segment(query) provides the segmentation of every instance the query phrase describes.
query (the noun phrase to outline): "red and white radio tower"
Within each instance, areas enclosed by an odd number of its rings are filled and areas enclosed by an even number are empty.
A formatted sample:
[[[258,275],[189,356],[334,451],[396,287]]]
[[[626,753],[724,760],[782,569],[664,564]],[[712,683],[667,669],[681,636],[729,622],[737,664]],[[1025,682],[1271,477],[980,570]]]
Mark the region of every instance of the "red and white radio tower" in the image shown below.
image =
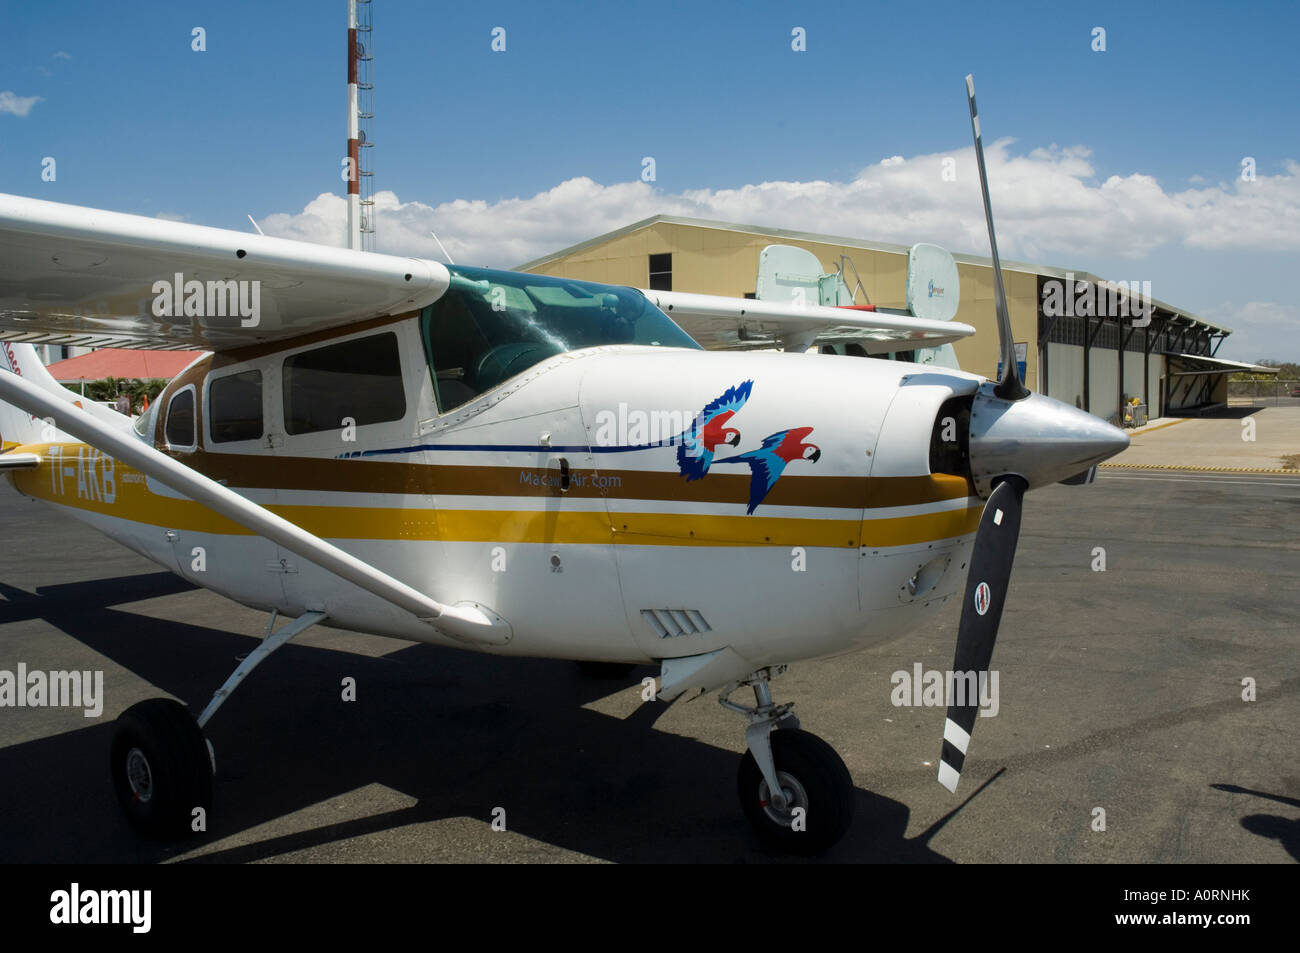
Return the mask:
[[[363,151],[373,145],[368,134],[373,114],[373,85],[371,71],[373,57],[370,45],[372,39],[371,0],[348,0],[348,148],[349,172],[347,202],[347,247],[356,250],[374,250],[373,194],[373,169],[362,161]]]

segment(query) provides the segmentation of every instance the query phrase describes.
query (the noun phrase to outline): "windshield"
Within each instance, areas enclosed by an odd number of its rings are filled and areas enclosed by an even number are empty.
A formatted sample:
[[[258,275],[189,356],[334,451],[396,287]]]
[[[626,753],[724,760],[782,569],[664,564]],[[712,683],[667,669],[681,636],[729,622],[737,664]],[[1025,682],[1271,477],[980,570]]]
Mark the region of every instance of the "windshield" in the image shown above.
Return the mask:
[[[554,355],[590,347],[619,344],[699,349],[699,345],[635,289],[546,276],[449,265],[452,287],[422,314],[421,326],[427,358],[435,380],[440,412],[446,412]]]

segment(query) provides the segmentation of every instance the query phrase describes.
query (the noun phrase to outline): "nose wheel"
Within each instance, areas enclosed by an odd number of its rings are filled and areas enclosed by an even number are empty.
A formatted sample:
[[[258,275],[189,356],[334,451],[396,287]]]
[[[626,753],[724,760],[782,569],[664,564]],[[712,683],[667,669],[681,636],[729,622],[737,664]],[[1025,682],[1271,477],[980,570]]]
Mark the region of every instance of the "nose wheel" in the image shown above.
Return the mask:
[[[817,854],[834,845],[851,826],[857,802],[850,772],[833,748],[818,736],[800,729],[789,704],[773,705],[767,682],[781,670],[765,669],[725,690],[718,701],[726,708],[746,715],[751,722],[745,734],[749,749],[743,757],[738,770],[737,792],[744,812],[762,841],[769,847],[788,853]],[[730,701],[730,693],[743,684],[754,688],[757,703],[752,709]]]

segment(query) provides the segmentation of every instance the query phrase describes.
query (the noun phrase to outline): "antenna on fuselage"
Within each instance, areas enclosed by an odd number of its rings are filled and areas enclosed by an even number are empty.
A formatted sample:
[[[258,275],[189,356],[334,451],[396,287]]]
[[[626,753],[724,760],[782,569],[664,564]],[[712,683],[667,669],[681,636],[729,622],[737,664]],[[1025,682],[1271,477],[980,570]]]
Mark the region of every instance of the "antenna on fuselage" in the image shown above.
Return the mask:
[[[430,234],[438,245],[447,261],[450,264],[454,264],[454,261],[436,234],[430,229]]]
[[[263,231],[258,225],[251,215],[252,214],[246,214],[250,222],[259,235],[264,235]]]

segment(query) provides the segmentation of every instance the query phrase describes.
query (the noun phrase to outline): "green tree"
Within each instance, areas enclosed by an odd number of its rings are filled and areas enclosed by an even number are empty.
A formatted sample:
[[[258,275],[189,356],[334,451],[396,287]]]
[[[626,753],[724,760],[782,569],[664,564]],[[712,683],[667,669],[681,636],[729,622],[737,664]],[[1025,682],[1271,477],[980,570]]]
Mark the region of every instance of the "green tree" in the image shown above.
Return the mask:
[[[151,404],[167,385],[166,379],[157,379],[119,378],[109,377],[101,380],[87,382],[85,386],[85,397],[95,401],[114,401],[120,393],[125,393],[131,399],[131,410],[134,415],[142,412],[146,395]]]

